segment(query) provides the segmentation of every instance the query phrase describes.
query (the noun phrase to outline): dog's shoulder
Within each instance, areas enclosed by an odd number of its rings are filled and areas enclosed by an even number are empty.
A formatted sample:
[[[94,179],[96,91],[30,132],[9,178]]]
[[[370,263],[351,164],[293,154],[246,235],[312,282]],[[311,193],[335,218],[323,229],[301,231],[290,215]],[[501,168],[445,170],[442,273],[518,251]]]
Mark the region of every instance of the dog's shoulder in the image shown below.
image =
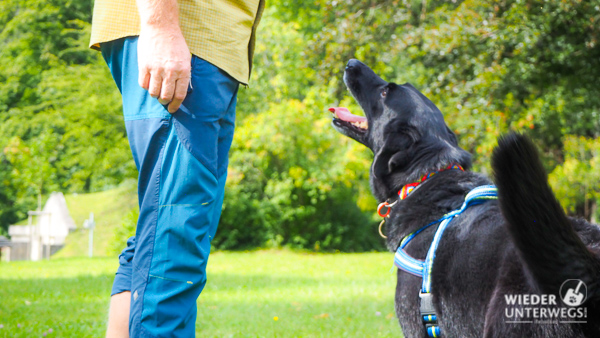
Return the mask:
[[[420,189],[416,190],[411,197],[414,197],[406,207],[427,209],[436,208],[446,213],[460,207],[464,201],[466,195],[472,190],[477,187],[491,184],[491,180],[486,176],[482,174],[468,171],[451,170],[438,173],[425,182]]]
[[[388,246],[393,252],[402,238],[422,227],[441,218],[444,215],[461,207],[467,194],[476,187],[491,184],[490,179],[484,175],[469,171],[452,170],[440,172],[425,181],[417,188],[405,199],[400,202],[390,217],[390,221],[393,225],[389,227],[388,238]]]

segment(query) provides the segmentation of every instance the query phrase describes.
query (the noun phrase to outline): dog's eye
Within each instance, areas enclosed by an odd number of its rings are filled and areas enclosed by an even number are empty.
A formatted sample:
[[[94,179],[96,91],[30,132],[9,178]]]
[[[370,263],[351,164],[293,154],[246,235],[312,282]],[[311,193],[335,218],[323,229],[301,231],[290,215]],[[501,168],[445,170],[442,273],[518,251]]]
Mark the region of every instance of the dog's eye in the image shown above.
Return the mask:
[[[387,96],[389,88],[388,90],[388,87],[385,87],[381,92],[381,97],[384,98]]]

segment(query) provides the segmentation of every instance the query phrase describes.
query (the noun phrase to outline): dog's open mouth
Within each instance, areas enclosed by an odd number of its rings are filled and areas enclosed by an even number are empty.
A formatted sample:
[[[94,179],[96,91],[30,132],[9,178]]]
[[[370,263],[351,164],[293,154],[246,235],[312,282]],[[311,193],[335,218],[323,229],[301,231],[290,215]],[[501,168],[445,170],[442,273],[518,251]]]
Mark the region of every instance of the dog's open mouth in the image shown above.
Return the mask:
[[[353,129],[361,133],[365,133],[368,129],[368,123],[366,117],[354,115],[346,108],[342,107],[333,107],[328,109],[332,113],[333,117],[336,122],[345,126]]]

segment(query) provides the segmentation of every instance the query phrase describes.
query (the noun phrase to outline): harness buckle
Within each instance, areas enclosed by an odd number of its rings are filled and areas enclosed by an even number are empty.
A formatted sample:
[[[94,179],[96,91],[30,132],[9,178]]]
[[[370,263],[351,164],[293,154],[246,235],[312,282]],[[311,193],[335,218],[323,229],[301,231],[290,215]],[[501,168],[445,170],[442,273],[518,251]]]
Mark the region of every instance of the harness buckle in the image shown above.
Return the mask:
[[[421,292],[419,293],[420,301],[420,312],[421,316],[427,316],[431,315],[435,316],[436,314],[435,309],[433,305],[432,298],[432,294],[430,293],[425,293]]]
[[[441,337],[441,331],[438,325],[436,312],[433,304],[432,297],[431,293],[427,293],[419,292],[420,302],[420,312],[421,318],[425,327],[426,333],[428,337]]]

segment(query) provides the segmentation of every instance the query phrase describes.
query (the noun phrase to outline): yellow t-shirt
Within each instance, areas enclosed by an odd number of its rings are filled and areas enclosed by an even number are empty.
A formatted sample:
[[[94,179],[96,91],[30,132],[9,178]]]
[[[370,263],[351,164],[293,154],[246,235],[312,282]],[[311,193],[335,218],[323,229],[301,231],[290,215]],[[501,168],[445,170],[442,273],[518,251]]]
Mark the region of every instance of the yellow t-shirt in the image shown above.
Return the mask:
[[[179,24],[191,53],[213,64],[226,72],[234,78],[244,84],[248,83],[252,65],[252,60],[256,30],[264,8],[265,0],[178,0],[179,12]],[[140,19],[135,0],[95,0],[90,47],[98,49],[100,43],[110,41],[129,36],[139,35],[140,29]]]

